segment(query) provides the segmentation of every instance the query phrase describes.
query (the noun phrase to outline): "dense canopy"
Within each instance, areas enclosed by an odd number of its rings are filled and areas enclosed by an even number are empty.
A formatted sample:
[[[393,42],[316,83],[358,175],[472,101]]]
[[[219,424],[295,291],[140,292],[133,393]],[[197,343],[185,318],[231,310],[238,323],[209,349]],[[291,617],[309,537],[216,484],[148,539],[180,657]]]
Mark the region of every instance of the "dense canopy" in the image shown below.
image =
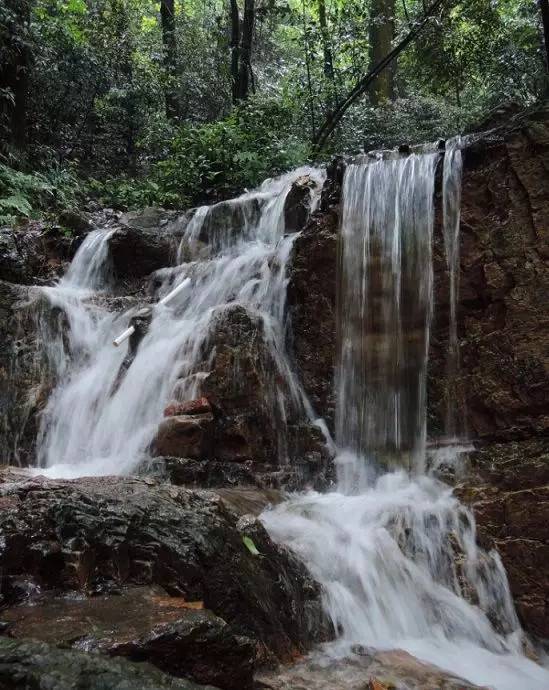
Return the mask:
[[[261,179],[315,157],[442,137],[467,129],[501,103],[527,107],[545,95],[547,86],[543,17],[548,22],[547,0],[438,0],[430,5],[422,0],[83,0],[5,0],[0,7],[0,214],[5,220],[51,204],[69,206],[74,195],[95,196],[103,203],[127,208],[152,203],[177,207],[227,195],[257,184]]]

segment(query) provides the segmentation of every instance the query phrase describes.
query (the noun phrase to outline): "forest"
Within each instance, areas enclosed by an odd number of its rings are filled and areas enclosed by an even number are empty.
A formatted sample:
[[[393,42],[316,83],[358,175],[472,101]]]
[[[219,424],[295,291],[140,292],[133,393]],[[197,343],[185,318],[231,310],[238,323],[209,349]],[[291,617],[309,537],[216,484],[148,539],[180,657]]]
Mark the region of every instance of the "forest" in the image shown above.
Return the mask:
[[[547,93],[547,51],[549,12],[547,0],[403,0],[90,0],[3,0],[0,8],[0,217],[4,223],[93,200],[98,204],[123,209],[153,205],[179,208],[226,197],[257,185],[263,179],[309,161],[327,160],[332,155],[432,140],[468,130],[502,104],[515,109],[532,106]]]

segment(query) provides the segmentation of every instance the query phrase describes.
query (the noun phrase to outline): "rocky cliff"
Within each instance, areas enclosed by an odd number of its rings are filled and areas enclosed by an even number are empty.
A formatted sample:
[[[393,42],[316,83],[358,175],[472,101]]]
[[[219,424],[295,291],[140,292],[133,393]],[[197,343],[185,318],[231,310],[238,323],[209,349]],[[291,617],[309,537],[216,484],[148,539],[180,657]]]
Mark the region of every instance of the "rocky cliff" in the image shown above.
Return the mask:
[[[478,450],[470,455],[470,479],[465,479],[461,494],[472,502],[483,538],[498,548],[509,573],[511,586],[524,625],[539,636],[549,636],[549,542],[545,526],[549,520],[549,462],[547,433],[549,421],[549,317],[547,307],[549,296],[549,107],[518,117],[491,131],[470,136],[465,142],[461,208],[459,290],[457,302],[458,333],[461,364],[457,381],[448,381],[447,368],[449,313],[448,274],[442,234],[441,190],[439,177],[434,245],[434,285],[435,301],[429,353],[429,437],[433,442],[442,437],[449,393],[461,402],[456,412],[462,436],[472,441]],[[332,418],[336,330],[337,291],[335,282],[343,160],[332,164],[321,209],[309,222],[295,245],[289,288],[293,330],[292,344],[295,362],[309,395],[330,422]]]

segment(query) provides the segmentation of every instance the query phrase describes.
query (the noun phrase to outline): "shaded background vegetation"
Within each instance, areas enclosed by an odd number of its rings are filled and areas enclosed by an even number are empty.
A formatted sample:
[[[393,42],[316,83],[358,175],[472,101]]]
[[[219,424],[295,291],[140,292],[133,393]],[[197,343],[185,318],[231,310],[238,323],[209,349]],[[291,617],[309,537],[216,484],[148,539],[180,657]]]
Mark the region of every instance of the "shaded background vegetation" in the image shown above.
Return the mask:
[[[3,0],[0,4],[0,221],[6,222],[46,208],[75,205],[92,196],[103,204],[126,207],[154,204],[181,207],[235,193],[289,167],[332,154],[445,137],[465,129],[503,101],[528,106],[547,94],[547,74],[542,21],[548,0],[441,0],[418,34],[352,104],[319,152],[312,145],[321,127],[366,73],[420,24],[427,10],[423,0],[92,0]]]

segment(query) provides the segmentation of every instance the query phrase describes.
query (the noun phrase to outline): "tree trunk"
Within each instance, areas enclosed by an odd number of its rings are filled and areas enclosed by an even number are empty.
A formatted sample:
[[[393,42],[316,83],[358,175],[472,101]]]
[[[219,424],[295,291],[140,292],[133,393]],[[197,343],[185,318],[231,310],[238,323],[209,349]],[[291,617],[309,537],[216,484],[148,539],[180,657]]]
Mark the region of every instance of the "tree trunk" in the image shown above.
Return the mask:
[[[239,54],[239,63],[237,93],[237,100],[244,100],[248,97],[251,72],[251,60],[255,13],[254,0],[245,0],[241,40]]]
[[[319,129],[313,142],[313,153],[317,154],[322,148],[350,106],[367,91],[371,84],[398,56],[420,33],[430,19],[443,4],[445,0],[434,0],[426,10],[422,18],[412,27],[407,35],[378,63],[371,68],[366,75],[359,79],[352,90],[348,94],[329,115]]]
[[[546,71],[549,75],[549,0],[539,0],[539,3],[542,21],[543,33],[545,49],[545,59]]]
[[[31,67],[32,55],[30,44],[30,22],[31,4],[30,0],[13,0],[7,4],[12,11],[13,20],[8,27],[8,42],[3,49],[4,62],[0,67],[0,89],[6,89],[11,94],[11,98],[2,99],[0,106],[2,114],[9,129],[9,138],[19,153],[24,153],[27,147],[27,109],[29,78],[29,71]]]
[[[231,41],[230,45],[231,51],[231,71],[232,95],[233,105],[238,102],[239,65],[240,59],[240,18],[237,0],[230,0],[231,37]]]
[[[327,79],[333,81],[334,77],[333,57],[330,42],[326,13],[326,7],[325,0],[318,0],[319,23],[322,41],[323,51],[323,62],[324,74]]]
[[[387,55],[391,52],[395,29],[394,17],[395,11],[395,0],[373,0],[370,21],[370,64],[373,66],[377,64]],[[393,89],[395,65],[394,61],[372,82],[369,88],[370,99],[375,106],[392,99],[394,93]]]
[[[165,94],[166,114],[169,119],[177,118],[179,114],[179,102],[177,92],[177,51],[175,17],[175,4],[174,0],[160,0],[160,7],[163,45],[164,57],[164,63],[167,81],[165,89]]]

